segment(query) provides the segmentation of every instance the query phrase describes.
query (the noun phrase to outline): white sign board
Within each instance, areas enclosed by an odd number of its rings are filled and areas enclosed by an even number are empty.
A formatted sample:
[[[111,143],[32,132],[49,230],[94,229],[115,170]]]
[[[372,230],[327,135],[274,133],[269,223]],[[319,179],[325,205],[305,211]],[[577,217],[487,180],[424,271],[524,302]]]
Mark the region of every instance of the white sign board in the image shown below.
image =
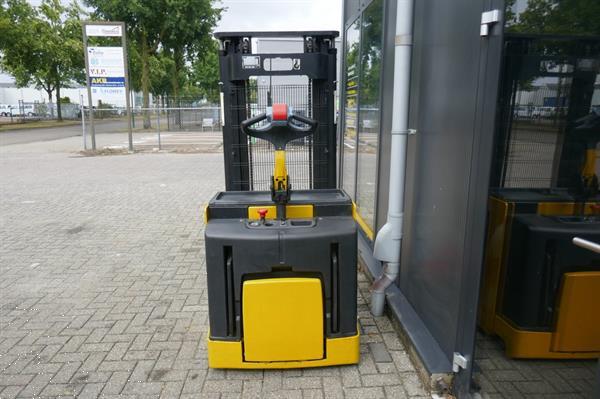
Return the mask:
[[[87,48],[89,68],[88,73],[92,95],[94,105],[100,100],[104,103],[120,106],[124,105],[126,100],[125,79],[125,67],[122,47],[103,47],[91,46]]]
[[[126,103],[126,92],[125,87],[92,87],[91,90],[93,104],[97,106],[99,99],[104,104],[109,104],[113,106],[121,107],[125,107]]]
[[[110,37],[122,37],[122,25],[85,25],[86,35],[89,37],[93,36]]]
[[[124,77],[125,73],[123,51],[123,47],[104,47],[90,46],[87,50],[88,54],[89,70],[89,77]]]
[[[132,125],[130,102],[128,88],[128,72],[126,54],[127,49],[125,23],[116,21],[108,22],[100,22],[84,21],[83,38],[86,68],[86,82],[88,97],[92,149],[96,150],[94,119],[94,113],[99,112],[94,110],[99,101],[118,107],[125,107],[128,120],[128,147],[131,152],[133,148]],[[89,46],[88,37],[110,37],[114,39],[106,39],[115,42],[114,38],[118,38],[121,43],[121,47],[111,47]],[[109,115],[124,115],[123,111],[111,110]],[[82,122],[85,149],[85,125],[83,121],[84,114],[82,111]]]

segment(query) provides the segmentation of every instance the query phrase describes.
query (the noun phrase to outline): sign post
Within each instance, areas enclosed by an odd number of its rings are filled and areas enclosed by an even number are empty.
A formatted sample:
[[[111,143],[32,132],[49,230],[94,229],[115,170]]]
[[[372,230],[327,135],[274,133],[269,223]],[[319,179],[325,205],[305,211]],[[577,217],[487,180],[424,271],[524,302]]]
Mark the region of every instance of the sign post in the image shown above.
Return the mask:
[[[125,23],[122,23],[122,46],[124,63],[125,91],[126,106],[128,129],[128,149],[131,153],[133,150],[132,125],[132,115],[130,99],[131,100],[129,85],[128,57],[127,51]]]
[[[92,150],[96,150],[95,129],[93,113],[94,94],[104,99],[111,98],[120,101],[125,100],[128,124],[128,138],[129,150],[133,151],[131,112],[129,89],[129,80],[126,41],[125,22],[99,22],[85,21],[83,25],[83,37],[87,87],[90,116],[89,120],[92,146]],[[88,46],[88,37],[121,37],[121,47],[99,46]]]
[[[80,94],[80,108],[82,124],[82,129],[83,149],[87,150],[86,132],[85,115],[85,110],[83,100],[83,96],[84,95]]]

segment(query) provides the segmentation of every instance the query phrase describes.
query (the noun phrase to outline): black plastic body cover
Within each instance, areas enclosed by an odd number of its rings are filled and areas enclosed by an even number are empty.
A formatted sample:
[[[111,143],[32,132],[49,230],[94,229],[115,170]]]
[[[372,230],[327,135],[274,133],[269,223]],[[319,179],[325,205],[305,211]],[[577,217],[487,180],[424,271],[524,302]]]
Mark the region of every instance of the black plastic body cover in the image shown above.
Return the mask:
[[[592,218],[582,221],[578,217],[562,216],[550,216],[530,215],[516,215],[512,226],[505,280],[501,313],[515,324],[519,329],[535,331],[552,331],[558,308],[560,286],[563,275],[569,272],[600,271],[600,256],[588,250],[575,246],[571,241],[573,237],[579,237],[596,242],[600,242],[600,221],[594,222]]]
[[[210,336],[212,340],[240,340],[243,335],[241,304],[243,282],[248,279],[298,276],[319,278],[322,283],[324,300],[325,332],[328,338],[356,335],[357,331],[357,279],[356,274],[357,232],[350,199],[340,190],[317,190],[310,192],[293,193],[291,203],[313,203],[315,217],[302,223],[287,220],[283,226],[279,220],[274,220],[271,226],[251,227],[247,218],[247,206],[252,205],[271,205],[269,192],[219,192],[211,201],[208,208],[209,220],[205,230],[206,260],[209,304]]]

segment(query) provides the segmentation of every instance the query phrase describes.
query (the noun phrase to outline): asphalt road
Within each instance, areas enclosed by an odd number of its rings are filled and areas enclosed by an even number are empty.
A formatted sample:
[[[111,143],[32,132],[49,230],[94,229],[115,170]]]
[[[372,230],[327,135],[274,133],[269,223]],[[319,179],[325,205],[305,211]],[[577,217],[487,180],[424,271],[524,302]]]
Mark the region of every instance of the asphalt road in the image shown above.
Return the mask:
[[[11,131],[9,130],[0,132],[0,146],[29,143],[34,142],[54,140],[75,136],[81,136],[82,132],[81,124],[75,125],[52,128],[43,128],[23,129]],[[114,121],[96,121],[95,125],[96,129],[96,133],[113,133],[122,132],[126,127],[125,122],[120,120]]]

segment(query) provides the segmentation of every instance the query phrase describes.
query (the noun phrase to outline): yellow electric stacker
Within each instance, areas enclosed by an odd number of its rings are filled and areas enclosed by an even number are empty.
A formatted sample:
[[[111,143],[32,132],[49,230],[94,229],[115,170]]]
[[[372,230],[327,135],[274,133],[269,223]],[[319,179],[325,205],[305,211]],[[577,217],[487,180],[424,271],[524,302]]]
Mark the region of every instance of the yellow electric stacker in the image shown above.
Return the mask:
[[[215,368],[278,368],[313,367],[357,363],[359,359],[359,335],[357,329],[356,298],[356,231],[352,200],[342,191],[333,189],[292,191],[285,163],[285,149],[288,142],[311,135],[317,127],[317,121],[296,114],[284,104],[274,104],[267,112],[242,122],[241,129],[246,135],[271,142],[275,148],[271,191],[227,191],[218,193],[207,206],[206,247],[210,327],[208,346],[209,366]]]
[[[600,115],[593,113],[576,121],[571,138],[575,138],[580,142],[577,160],[582,159],[580,168],[572,167],[575,189],[500,188],[492,190],[489,202],[488,232],[479,313],[479,325],[485,333],[498,335],[504,342],[507,356],[517,358],[574,359],[600,357],[600,256],[592,250],[574,244],[573,239],[578,238],[593,243],[600,243],[600,195],[597,172],[598,168],[597,145],[600,140]]]
[[[357,231],[352,200],[343,191],[336,189],[336,132],[334,104],[336,66],[335,31],[316,31],[311,32],[222,32],[215,35],[220,43],[221,91],[226,191],[217,193],[207,206],[205,236],[210,328],[208,347],[209,366],[213,368],[281,368],[312,367],[357,363],[359,359],[359,333],[357,329]],[[301,37],[304,52],[283,54],[252,53],[253,38],[260,37]],[[308,84],[288,83],[301,81],[301,75]],[[292,191],[291,176],[297,189]],[[292,80],[281,76],[293,74]],[[289,150],[286,166],[286,144]]]

